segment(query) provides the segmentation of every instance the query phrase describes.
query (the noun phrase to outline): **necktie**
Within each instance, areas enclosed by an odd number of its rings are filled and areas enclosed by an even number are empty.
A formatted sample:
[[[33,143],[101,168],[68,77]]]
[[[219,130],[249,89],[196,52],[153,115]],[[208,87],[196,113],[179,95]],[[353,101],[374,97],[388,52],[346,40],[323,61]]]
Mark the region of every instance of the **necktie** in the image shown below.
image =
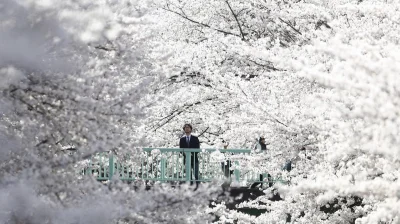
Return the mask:
[[[188,136],[187,135],[186,140],[187,144],[189,145],[190,140]]]

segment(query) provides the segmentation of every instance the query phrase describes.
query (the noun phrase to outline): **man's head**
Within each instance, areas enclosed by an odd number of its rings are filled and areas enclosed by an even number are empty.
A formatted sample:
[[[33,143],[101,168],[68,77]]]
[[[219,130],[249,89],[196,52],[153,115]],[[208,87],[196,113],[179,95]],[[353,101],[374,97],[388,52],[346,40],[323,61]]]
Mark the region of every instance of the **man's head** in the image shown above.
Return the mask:
[[[224,140],[222,140],[223,145],[224,149],[228,149],[227,148],[229,145],[229,143]]]
[[[186,134],[190,134],[192,131],[192,125],[190,124],[185,124],[183,127],[183,129]]]
[[[260,143],[265,144],[265,138],[264,137],[260,137],[259,141]]]

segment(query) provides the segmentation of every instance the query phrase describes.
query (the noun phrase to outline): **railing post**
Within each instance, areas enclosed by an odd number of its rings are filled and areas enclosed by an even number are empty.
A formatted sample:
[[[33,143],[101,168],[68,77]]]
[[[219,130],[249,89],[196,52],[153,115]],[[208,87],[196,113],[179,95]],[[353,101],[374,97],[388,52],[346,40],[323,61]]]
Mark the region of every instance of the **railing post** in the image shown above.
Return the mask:
[[[114,172],[114,157],[112,151],[109,156],[109,180],[111,180],[113,176]]]
[[[86,168],[85,175],[92,175],[92,165],[93,167],[92,163],[92,159],[90,157],[88,167]]]
[[[186,167],[186,182],[191,181],[191,154],[190,150],[189,152],[184,150],[184,151],[186,158],[185,169]]]
[[[161,153],[161,181],[164,181],[165,179],[165,175],[166,163],[165,154]]]
[[[235,178],[235,179],[238,183],[240,179],[240,172],[237,168],[234,170]],[[235,163],[236,167],[239,166],[239,162],[237,161],[235,161]]]

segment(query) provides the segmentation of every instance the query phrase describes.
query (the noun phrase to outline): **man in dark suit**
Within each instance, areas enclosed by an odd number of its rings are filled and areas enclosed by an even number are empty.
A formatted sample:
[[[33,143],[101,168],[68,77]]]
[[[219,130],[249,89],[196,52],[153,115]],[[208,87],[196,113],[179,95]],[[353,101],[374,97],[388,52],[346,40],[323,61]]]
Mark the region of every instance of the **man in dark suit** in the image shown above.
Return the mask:
[[[184,136],[180,138],[180,148],[200,148],[200,143],[198,137],[191,135],[192,130],[192,126],[189,124],[185,124],[183,127],[185,134]],[[199,167],[198,152],[191,152],[191,169],[193,169],[196,182],[197,186],[199,184],[198,179],[199,181]],[[184,157],[184,163],[186,166],[186,153],[183,153]],[[193,182],[190,183],[193,184]]]

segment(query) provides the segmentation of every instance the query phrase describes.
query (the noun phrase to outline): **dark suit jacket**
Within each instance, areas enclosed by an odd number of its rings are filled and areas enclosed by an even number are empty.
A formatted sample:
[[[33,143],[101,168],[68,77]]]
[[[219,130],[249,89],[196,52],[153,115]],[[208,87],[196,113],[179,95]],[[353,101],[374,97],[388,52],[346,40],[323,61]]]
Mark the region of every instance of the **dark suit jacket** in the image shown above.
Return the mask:
[[[180,139],[180,148],[200,148],[200,143],[198,137],[196,136],[191,135],[189,144],[187,144],[186,139],[186,135],[184,136]]]
[[[198,137],[196,136],[191,135],[189,144],[186,143],[186,135],[180,139],[180,148],[200,148],[200,143]],[[191,154],[193,158],[193,154],[194,154],[196,161],[197,159],[198,153],[196,152]],[[184,155],[185,157],[185,154]]]

